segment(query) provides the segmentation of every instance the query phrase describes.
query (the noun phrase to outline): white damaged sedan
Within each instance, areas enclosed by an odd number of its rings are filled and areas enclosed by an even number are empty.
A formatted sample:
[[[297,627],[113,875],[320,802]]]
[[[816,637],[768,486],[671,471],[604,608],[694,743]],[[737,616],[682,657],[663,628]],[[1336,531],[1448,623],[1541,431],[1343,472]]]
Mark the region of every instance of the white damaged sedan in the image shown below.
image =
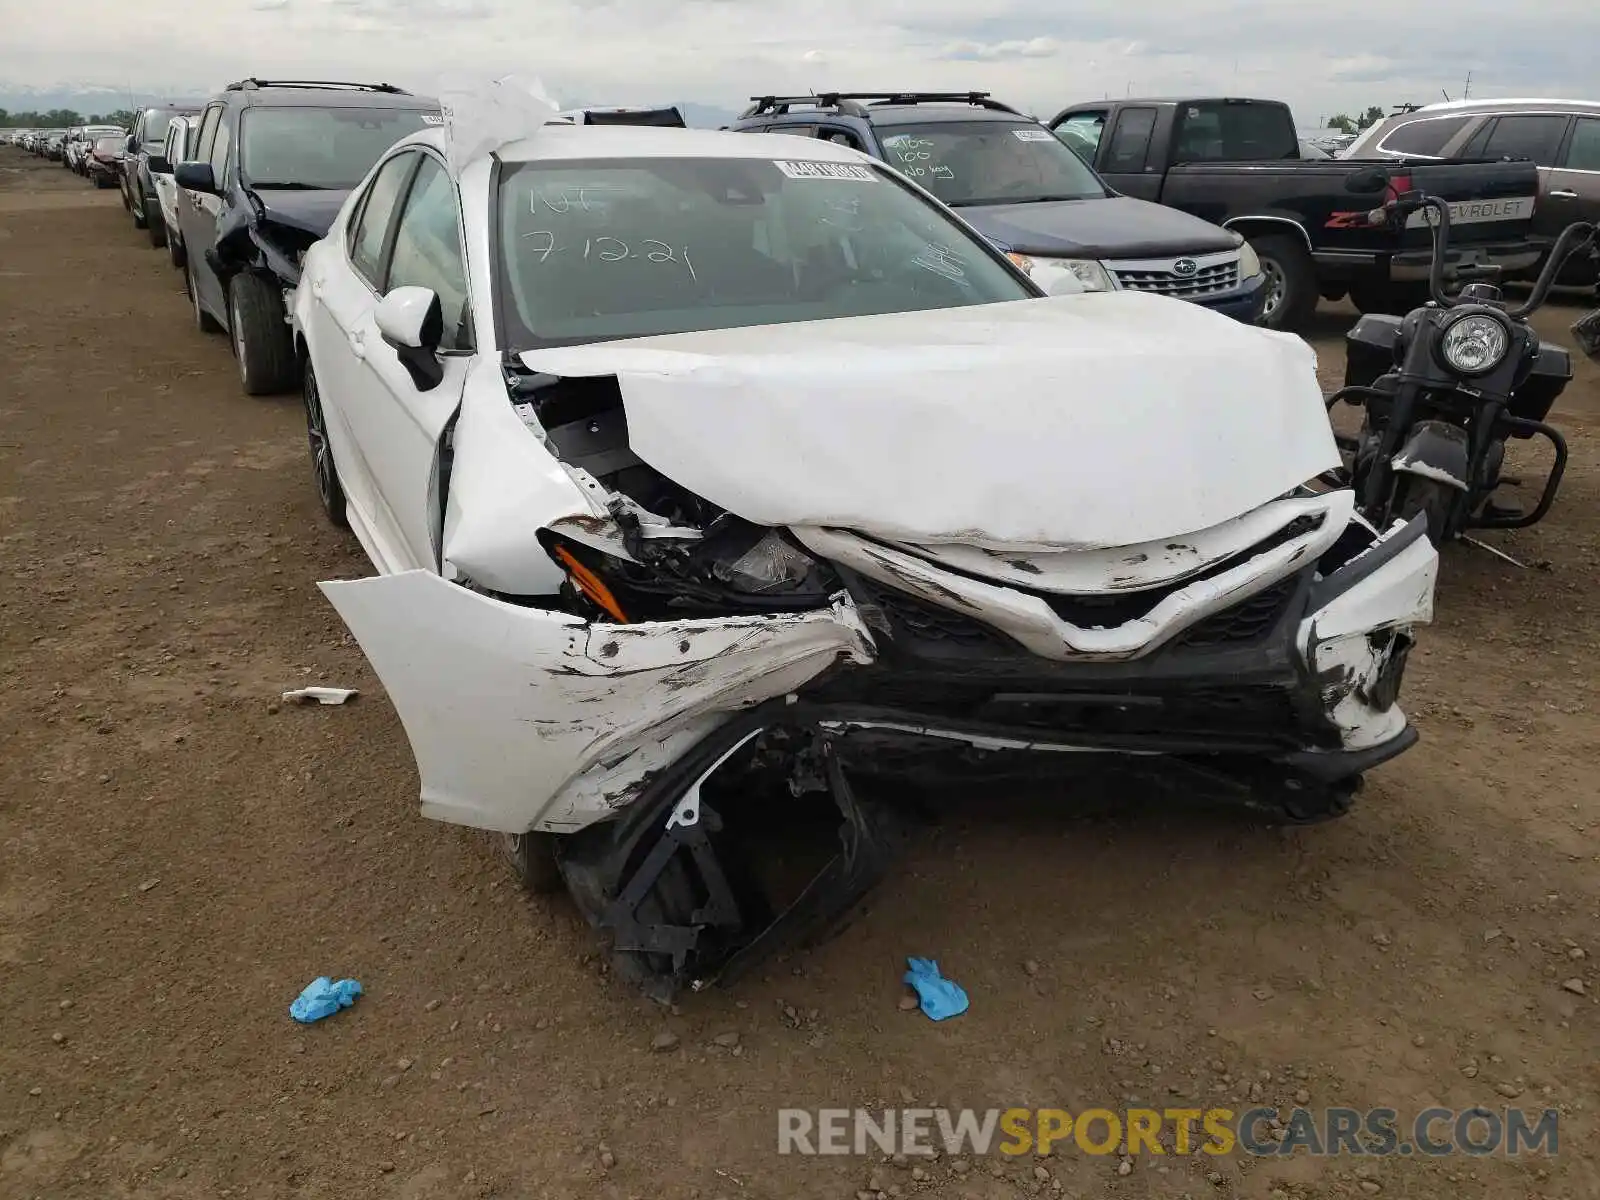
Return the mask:
[[[1108,758],[1215,786],[1282,819],[1310,821],[1344,812],[1364,773],[1416,741],[1396,699],[1415,625],[1431,620],[1437,558],[1420,521],[1376,531],[1355,514],[1351,492],[1318,481],[1341,463],[1305,343],[1140,292],[1045,297],[1001,253],[914,185],[862,155],[821,140],[666,129],[529,125],[524,136],[463,146],[445,129],[409,136],[379,162],[307,259],[293,307],[315,477],[327,513],[356,532],[378,575],[322,585],[388,690],[416,754],[424,816],[498,832],[528,883],[564,881],[589,919],[610,933],[620,965],[657,995],[727,977],[759,955],[835,924],[884,871],[906,781],[1039,773],[1065,778]],[[801,862],[791,832],[809,821],[827,834],[817,860]]]

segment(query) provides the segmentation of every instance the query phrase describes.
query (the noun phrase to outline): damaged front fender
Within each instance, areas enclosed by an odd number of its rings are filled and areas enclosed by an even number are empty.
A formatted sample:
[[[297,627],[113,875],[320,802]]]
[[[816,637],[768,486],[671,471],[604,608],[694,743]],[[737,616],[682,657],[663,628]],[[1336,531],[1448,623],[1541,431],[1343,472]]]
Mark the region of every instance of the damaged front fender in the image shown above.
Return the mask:
[[[422,815],[498,832],[574,832],[609,816],[632,799],[642,783],[739,710],[789,693],[845,657],[864,664],[875,657],[872,639],[849,597],[840,594],[826,609],[804,613],[614,625],[590,623],[566,614],[508,604],[420,570],[359,580],[323,582],[320,586],[352,632],[388,692],[409,737],[421,780]]]

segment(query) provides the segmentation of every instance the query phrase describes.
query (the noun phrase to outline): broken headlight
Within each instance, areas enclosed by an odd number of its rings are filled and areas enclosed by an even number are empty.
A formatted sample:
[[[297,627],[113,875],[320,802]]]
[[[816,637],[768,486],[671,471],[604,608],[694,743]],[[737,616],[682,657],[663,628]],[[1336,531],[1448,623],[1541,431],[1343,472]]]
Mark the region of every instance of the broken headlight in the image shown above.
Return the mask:
[[[724,582],[743,591],[763,593],[803,584],[816,567],[816,561],[773,530],[737,558],[729,562],[714,562],[712,572]]]
[[[548,550],[567,573],[572,598],[582,613],[624,623],[746,613],[803,611],[825,605],[840,585],[830,565],[813,558],[780,532],[725,516],[709,525],[700,539],[631,538],[626,555],[546,534]]]

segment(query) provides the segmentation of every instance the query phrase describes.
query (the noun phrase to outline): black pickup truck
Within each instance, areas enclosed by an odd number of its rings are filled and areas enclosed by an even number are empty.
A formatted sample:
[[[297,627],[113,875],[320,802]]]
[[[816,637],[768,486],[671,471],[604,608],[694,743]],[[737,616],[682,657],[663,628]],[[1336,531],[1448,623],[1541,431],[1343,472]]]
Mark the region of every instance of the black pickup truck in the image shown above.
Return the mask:
[[[1444,161],[1409,164],[1410,180],[1396,179],[1388,191],[1365,193],[1348,189],[1349,178],[1377,164],[1356,159],[1303,159],[1291,110],[1279,101],[1203,97],[1198,99],[1132,99],[1082,103],[1065,108],[1047,123],[1060,139],[1090,162],[1111,187],[1124,194],[1174,207],[1244,234],[1263,262],[1268,290],[1261,323],[1280,330],[1304,327],[1320,297],[1337,300],[1347,294],[1361,311],[1404,313],[1424,298],[1432,254],[1430,231],[1419,213],[1402,230],[1366,218],[1397,191],[1418,188],[1451,202],[1452,248],[1446,278],[1470,276],[1495,266],[1508,275],[1530,268],[1540,257],[1530,229],[1538,188],[1537,167],[1530,161]]]

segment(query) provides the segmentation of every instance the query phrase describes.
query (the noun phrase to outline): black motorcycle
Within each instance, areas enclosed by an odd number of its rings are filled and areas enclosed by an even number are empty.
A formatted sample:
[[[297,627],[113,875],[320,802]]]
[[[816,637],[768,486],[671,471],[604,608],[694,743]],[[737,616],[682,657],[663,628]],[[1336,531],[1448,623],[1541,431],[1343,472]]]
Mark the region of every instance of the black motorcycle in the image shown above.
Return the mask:
[[[1526,319],[1541,306],[1569,255],[1594,243],[1595,225],[1577,222],[1562,232],[1525,303],[1513,308],[1493,282],[1467,280],[1455,295],[1446,294],[1444,280],[1450,233],[1450,208],[1442,199],[1417,192],[1392,194],[1389,203],[1369,216],[1372,223],[1403,222],[1414,212],[1427,211],[1433,226],[1434,253],[1429,282],[1431,301],[1403,316],[1365,314],[1348,333],[1345,385],[1326,400],[1330,412],[1341,401],[1366,409],[1359,436],[1337,439],[1349,458],[1349,479],[1362,514],[1380,528],[1425,513],[1429,539],[1438,545],[1463,535],[1468,529],[1528,527],[1546,517],[1553,502],[1568,458],[1565,438],[1544,419],[1573,374],[1567,349],[1540,341]],[[1544,437],[1554,448],[1554,462],[1533,508],[1507,507],[1494,502],[1496,489],[1520,482],[1502,474],[1507,440]],[[1380,170],[1352,178],[1351,190],[1380,191],[1388,182]],[[1494,268],[1457,268],[1457,279],[1493,274]]]

